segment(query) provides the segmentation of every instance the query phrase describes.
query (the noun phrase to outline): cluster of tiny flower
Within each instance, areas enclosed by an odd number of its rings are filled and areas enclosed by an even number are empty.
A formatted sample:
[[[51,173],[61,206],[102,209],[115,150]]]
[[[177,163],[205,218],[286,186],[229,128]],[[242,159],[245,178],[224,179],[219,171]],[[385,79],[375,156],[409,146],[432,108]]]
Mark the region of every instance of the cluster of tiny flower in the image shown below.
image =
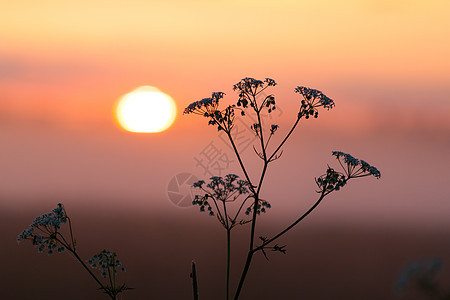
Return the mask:
[[[339,151],[332,151],[332,155],[336,157],[343,168],[348,178],[353,178],[372,175],[378,179],[381,177],[381,173],[376,167],[372,166],[368,163],[363,160],[360,160],[354,157],[349,154]],[[343,161],[347,166],[347,167],[342,166],[341,157]]]
[[[332,155],[336,157],[344,172],[345,173],[338,172],[333,169],[328,167],[326,174],[320,176],[319,178],[315,179],[316,183],[319,188],[318,193],[329,193],[336,190],[337,191],[345,185],[349,179],[354,178],[362,177],[371,175],[379,179],[381,175],[380,171],[376,167],[372,166],[366,162],[358,159],[349,154],[339,151],[332,151]]]
[[[42,253],[46,248],[47,250],[47,254],[49,255],[53,254],[53,253],[56,248],[58,253],[61,253],[65,251],[65,248],[60,245],[58,248],[58,242],[56,239],[38,235],[35,235],[32,240],[32,244],[36,247],[38,247],[38,253]]]
[[[276,86],[277,84],[274,80],[269,78],[265,78],[264,82],[267,83],[267,86]]]
[[[236,193],[241,194],[248,193],[248,187],[247,189],[248,183],[244,180],[240,180],[238,175],[233,174],[228,174],[223,178],[219,176],[214,176],[210,178],[210,183],[207,184],[206,187],[213,191],[212,195],[216,196],[215,199],[223,201],[227,201],[232,195]],[[200,180],[193,184],[193,187],[199,188],[203,188],[205,181],[204,180]]]
[[[232,174],[228,174],[223,178],[219,176],[215,176],[210,178],[210,182],[206,184],[206,188],[204,188],[205,182],[204,180],[200,180],[194,183],[193,186],[194,188],[198,188],[204,191],[204,195],[195,195],[192,205],[199,205],[201,212],[208,211],[211,216],[214,216],[211,206],[208,201],[209,197],[214,201],[220,201],[225,202],[230,201],[234,201],[239,195],[248,193],[248,183],[244,180],[240,180],[238,175]]]
[[[279,127],[279,125],[272,124],[271,127],[270,132],[272,136],[275,132],[276,132]]]
[[[101,276],[105,278],[113,272],[117,275],[117,271],[116,269],[120,268],[121,272],[125,272],[126,271],[121,262],[117,259],[117,255],[115,252],[111,252],[107,250],[102,250],[102,251],[94,255],[91,259],[87,260],[87,261],[91,268],[98,269],[102,272]]]
[[[347,180],[344,174],[337,172],[333,169],[329,167],[328,166],[327,173],[323,175],[316,179],[315,178],[316,183],[320,190],[316,192],[320,193],[329,192],[330,192],[334,190],[338,190],[346,184]]]
[[[48,227],[57,229],[61,229],[60,228],[61,223],[66,223],[67,221],[67,216],[64,209],[63,205],[60,203],[58,203],[57,207],[50,212],[51,213],[44,214],[36,218],[35,219],[30,226],[30,227],[34,227],[36,228],[40,226],[44,227]]]
[[[220,98],[223,98],[224,94],[223,92],[214,92],[210,98],[205,98],[199,101],[194,102],[187,107],[184,111],[184,114],[189,114],[191,113],[203,115],[206,113],[210,114],[216,111],[218,107]]]
[[[210,98],[205,98],[199,101],[197,101],[191,104],[184,110],[184,114],[189,114],[191,113],[198,114],[210,119],[208,123],[210,125],[217,125],[219,131],[223,130],[227,132],[230,132],[232,128],[234,119],[234,105],[229,106],[223,111],[218,110],[219,100],[224,97],[224,92],[214,92]]]
[[[58,253],[64,252],[65,247],[61,245],[58,241],[57,237],[58,231],[61,227],[61,223],[66,223],[68,219],[64,208],[60,202],[57,207],[58,208],[53,209],[52,212],[44,214],[38,217],[31,223],[30,227],[19,234],[17,240],[18,244],[20,241],[29,239],[34,246],[38,248],[38,252],[40,253],[47,249],[47,254],[50,255],[54,253],[56,248]],[[45,234],[36,234],[35,231],[38,230]]]
[[[260,215],[260,213],[266,213],[266,209],[270,209],[271,207],[270,203],[266,201],[261,199],[256,207],[256,211],[257,215]],[[252,203],[252,205],[246,209],[245,213],[246,215],[250,215],[252,213],[254,205],[254,203]]]
[[[222,201],[227,201],[236,191],[239,195],[244,194],[249,192],[247,187],[248,185],[247,181],[238,179],[239,176],[232,174],[228,174],[223,178],[219,176],[214,176],[210,178],[211,180],[209,184],[207,184],[207,188],[211,189],[216,197],[215,198]]]
[[[20,233],[17,239],[17,242],[20,243],[20,241],[27,239],[34,238],[34,236],[37,236],[33,233],[35,228],[31,227],[30,228],[23,230],[22,233]],[[39,236],[41,235],[36,235]]]
[[[259,136],[260,128],[261,127],[259,123],[255,123],[250,126],[250,127],[253,132],[254,130],[255,135],[258,136]]]
[[[329,110],[335,106],[334,101],[318,90],[305,87],[299,85],[295,90],[295,92],[301,94],[303,97],[298,115],[299,119],[304,116],[307,120],[310,116],[314,116],[314,118],[318,118],[318,112],[317,108],[321,106]]]
[[[250,128],[255,134],[255,135],[259,137],[260,135],[261,127],[259,123],[255,123],[251,125]],[[277,130],[278,130],[279,126],[280,125],[272,124],[270,128],[270,135],[274,135]]]
[[[212,208],[207,200],[210,197],[212,197],[208,194],[206,194],[202,196],[198,195],[195,195],[194,199],[192,202],[193,206],[197,205],[200,207],[200,211],[203,212],[208,211],[210,216],[214,216],[215,215],[213,211],[212,212]]]
[[[274,110],[276,109],[275,103],[275,99],[273,95],[269,95],[264,99],[263,104],[264,104],[267,109],[268,107],[268,113],[270,113]]]
[[[360,160],[361,168],[362,171],[365,172],[370,173],[368,174],[375,176],[378,180],[381,176],[381,174],[380,172],[376,167],[372,166],[363,160]]]
[[[355,167],[359,165],[359,160],[355,158],[351,155],[340,151],[332,151],[332,155],[339,159],[340,158],[342,157],[345,163],[353,167]]]
[[[234,118],[234,106],[230,105],[232,106],[228,106],[225,110],[221,111],[217,110],[212,114],[205,113],[204,116],[206,117],[210,117],[210,121],[207,123],[210,125],[217,125],[218,127],[218,131],[222,130],[226,132],[230,132],[233,126]]]
[[[236,106],[241,106],[245,108],[249,106],[256,108],[256,103],[254,103],[252,97],[254,97],[260,92],[264,89],[270,86],[276,86],[276,82],[273,79],[267,78],[263,81],[248,77],[243,79],[238,83],[233,86],[233,90],[238,91],[239,93],[239,98]],[[273,96],[267,96],[263,103],[269,108],[269,112],[275,109],[275,101]],[[260,89],[258,92],[258,87]]]
[[[246,92],[256,91],[256,89],[261,88],[262,88],[266,85],[267,86],[276,86],[276,82],[273,79],[267,78],[263,81],[255,79],[250,77],[248,77],[241,79],[237,84],[233,85],[233,90],[245,91]]]

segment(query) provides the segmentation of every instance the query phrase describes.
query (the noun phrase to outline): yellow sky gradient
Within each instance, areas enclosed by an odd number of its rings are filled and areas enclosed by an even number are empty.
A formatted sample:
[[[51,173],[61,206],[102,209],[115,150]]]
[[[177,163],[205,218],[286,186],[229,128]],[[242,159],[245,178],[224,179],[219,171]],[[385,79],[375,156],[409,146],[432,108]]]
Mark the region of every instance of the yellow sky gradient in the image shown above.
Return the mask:
[[[192,68],[203,62],[209,65],[216,59],[230,63],[255,65],[248,61],[257,61],[271,69],[278,65],[297,67],[327,64],[335,72],[360,72],[377,77],[386,76],[404,76],[416,80],[425,75],[432,76],[434,81],[444,81],[449,69],[450,35],[449,17],[450,5],[448,1],[243,1],[71,1],[9,1],[2,4],[2,18],[0,22],[0,31],[3,53],[39,59],[45,58],[92,57],[104,62],[124,64],[141,62],[143,66],[157,57],[159,69],[168,64],[184,64]]]
[[[336,100],[343,112],[356,114],[362,123],[374,122],[368,115],[388,115],[390,111],[397,110],[398,124],[417,124],[419,119],[432,127],[448,126],[450,66],[450,21],[450,2],[442,0],[422,1],[397,0],[393,1],[186,1],[10,1],[2,3],[2,17],[0,21],[0,92],[3,97],[0,113],[9,116],[9,120],[35,118],[70,124],[75,128],[89,127],[93,124],[110,124],[112,110],[119,97],[142,85],[156,86],[173,97],[179,106],[179,114],[190,102],[209,96],[212,91],[224,91],[232,98],[231,85],[247,75],[258,78],[272,77],[280,84],[274,92],[280,97],[280,107],[297,109],[292,90],[298,84],[320,89]],[[338,114],[339,123],[343,124],[348,120]]]
[[[15,115],[37,115],[52,119],[110,120],[110,110],[119,97],[141,85],[153,85],[170,94],[182,109],[191,102],[207,96],[213,91],[226,89],[243,77],[250,76],[259,78],[272,77],[280,83],[278,94],[291,98],[293,88],[300,84],[330,91],[331,95],[350,102],[358,101],[365,110],[374,100],[366,98],[372,95],[379,101],[393,102],[387,95],[400,94],[394,101],[399,105],[415,105],[421,109],[420,101],[432,90],[437,94],[426,100],[434,105],[448,107],[442,95],[449,94],[448,83],[450,79],[450,24],[450,5],[447,1],[182,1],[9,1],[2,3],[2,17],[0,21],[0,91],[5,99],[0,111]],[[341,91],[350,89],[364,91],[351,97]],[[413,98],[403,92],[418,89]]]

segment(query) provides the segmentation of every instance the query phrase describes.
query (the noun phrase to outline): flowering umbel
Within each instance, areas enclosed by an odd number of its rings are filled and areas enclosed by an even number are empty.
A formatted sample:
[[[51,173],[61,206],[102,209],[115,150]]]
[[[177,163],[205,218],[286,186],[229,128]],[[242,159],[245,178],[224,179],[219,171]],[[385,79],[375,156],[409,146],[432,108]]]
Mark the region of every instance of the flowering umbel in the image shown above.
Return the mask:
[[[210,98],[205,98],[201,100],[192,103],[184,110],[184,114],[198,114],[210,119],[209,120],[208,125],[217,125],[218,131],[222,130],[229,133],[233,127],[234,117],[235,119],[234,110],[234,105],[229,106],[222,111],[218,109],[219,104],[219,100],[223,98],[224,94],[223,92],[214,92]]]
[[[55,248],[59,254],[66,249],[59,239],[61,236],[60,230],[62,225],[70,221],[62,204],[58,203],[57,207],[50,212],[37,217],[31,224],[28,229],[26,229],[18,236],[17,241],[18,243],[23,240],[31,240],[32,244],[38,249],[38,252],[42,252],[46,250],[48,255],[54,254]],[[75,246],[75,240],[70,241],[70,246]]]
[[[352,178],[362,177],[371,175],[379,179],[381,176],[381,172],[377,168],[362,160],[357,159],[350,155],[340,151],[333,151],[331,155],[335,156],[341,165],[347,177]]]
[[[339,163],[343,170],[343,172],[339,172],[330,167],[328,167],[326,174],[322,175],[316,179],[316,183],[319,189],[318,193],[323,193],[327,194],[333,191],[337,191],[347,183],[349,179],[363,177],[372,175],[378,179],[381,177],[381,174],[376,167],[372,166],[363,160],[358,159],[349,154],[339,151],[332,151],[332,155],[336,157]]]
[[[320,193],[325,192],[323,193],[330,192],[335,190],[337,191],[338,190],[346,184],[348,179],[347,179],[345,175],[341,173],[336,171],[332,168],[328,167],[327,172],[323,175],[316,179],[315,180],[320,190],[316,192]]]
[[[188,114],[192,113],[197,114],[208,116],[214,114],[214,112],[218,110],[219,100],[224,97],[224,93],[220,92],[214,92],[210,98],[205,98],[199,101],[194,102],[189,105],[184,111],[184,114]]]
[[[193,188],[199,189],[192,203],[194,205],[199,205],[201,213],[207,211],[212,216],[216,215],[223,226],[227,227],[233,225],[229,225],[228,219],[226,211],[221,211],[220,207],[225,207],[226,203],[235,201],[239,196],[249,193],[248,186],[249,186],[248,182],[244,180],[240,180],[238,175],[233,174],[229,174],[224,177],[216,176],[210,178],[210,181],[207,185],[204,180],[199,180],[193,184]],[[244,202],[249,198],[247,197]]]
[[[125,272],[125,268],[123,266],[121,261],[117,259],[117,254],[106,249],[96,254],[90,259],[87,261],[91,267],[91,268],[98,269],[102,272],[101,274],[103,278],[111,277],[113,273],[117,275],[117,269],[121,269],[121,272]]]
[[[119,286],[116,283],[116,269],[120,268],[123,273],[125,271],[115,252],[104,250],[94,255],[88,262],[92,268],[96,268],[100,269],[102,277],[106,278],[109,277],[109,284],[102,283],[89,269],[84,261],[80,257],[75,248],[75,239],[72,230],[71,221],[67,214],[63,205],[59,203],[56,208],[49,213],[44,214],[36,218],[31,224],[28,229],[26,229],[18,236],[17,241],[30,240],[34,246],[38,248],[38,252],[43,252],[45,249],[49,255],[53,253],[56,248],[58,252],[68,251],[78,260],[89,273],[89,274],[98,284],[103,291],[112,299],[116,300],[119,293],[130,289],[123,284]],[[68,236],[63,234],[62,229],[62,225],[68,223]]]
[[[329,110],[335,106],[334,101],[318,90],[309,88],[302,86],[298,86],[294,91],[302,95],[301,106],[298,115],[299,118],[304,117],[307,119],[311,116],[314,116],[314,118],[318,118],[318,112],[317,107],[323,107]]]
[[[116,253],[105,249],[96,254],[90,259],[86,261],[92,269],[98,269],[101,273],[102,278],[109,278],[109,284],[104,285],[103,288],[106,293],[110,295],[117,295],[123,291],[133,289],[126,286],[125,284],[119,285],[116,284],[116,276],[119,269],[122,273],[126,271],[121,261],[117,257]]]
[[[263,81],[252,78],[246,77],[239,82],[233,86],[233,90],[237,91],[239,96],[237,103],[238,107],[242,106],[243,108],[252,107],[255,111],[260,112],[263,108],[267,108],[269,113],[276,109],[275,96],[271,95],[266,96],[262,103],[258,104],[255,97],[268,87],[276,86],[276,83],[273,79],[267,78]],[[242,111],[241,115],[245,115],[244,111]]]
[[[210,198],[214,198],[215,200],[224,202],[235,201],[239,195],[248,193],[248,183],[244,180],[240,180],[238,175],[233,174],[227,174],[224,178],[219,176],[214,176],[210,178],[210,182],[206,185],[204,180],[200,180],[194,183],[193,187],[201,190],[204,192],[203,196],[196,195],[192,205],[200,205],[201,211],[203,211],[205,206],[209,206],[207,199]]]

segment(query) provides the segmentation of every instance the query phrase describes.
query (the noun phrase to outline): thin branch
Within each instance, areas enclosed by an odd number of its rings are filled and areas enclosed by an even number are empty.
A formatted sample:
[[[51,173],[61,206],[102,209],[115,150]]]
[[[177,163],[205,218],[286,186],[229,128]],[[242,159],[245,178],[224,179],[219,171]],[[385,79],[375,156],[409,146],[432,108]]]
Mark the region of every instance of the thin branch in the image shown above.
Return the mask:
[[[267,245],[272,242],[279,238],[279,237],[283,235],[295,226],[313,211],[320,203],[325,196],[325,190],[324,190],[319,198],[311,208],[307,211],[300,217],[290,225],[282,231],[273,237],[269,239],[268,239],[259,246],[254,249],[253,252],[260,250]]]
[[[272,154],[269,158],[268,161],[271,161],[272,159],[281,148],[287,140],[292,133],[299,122],[300,120],[300,116],[299,118],[298,116],[296,121],[286,136],[280,144]]]
[[[284,234],[291,229],[301,221],[315,209],[320,203],[325,196],[325,191],[323,191],[321,196],[320,197],[312,207],[299,218],[290,225],[285,229],[275,236],[273,238],[269,239],[259,246],[254,249],[250,250],[248,253],[247,258],[241,278],[236,292],[234,300],[238,300],[244,281],[249,269],[253,255],[256,251],[261,250],[268,244],[272,242]]]
[[[227,132],[227,135],[232,145],[234,151],[239,162],[241,169],[242,169],[246,179],[249,184],[249,187],[253,194],[254,192],[255,194],[255,190],[253,185],[247,172],[242,160],[240,156],[237,148],[231,135],[231,133]]]
[[[71,220],[67,215],[67,214],[64,215],[67,217],[69,225],[69,230],[72,243],[72,246],[75,251],[76,243],[76,242],[73,236],[72,226],[71,224]]]
[[[91,276],[100,286],[101,289],[105,291],[105,293],[109,295],[112,299],[116,299],[115,298],[110,292],[93,273],[87,266],[84,262],[79,256],[76,252],[77,251],[68,248],[67,250],[71,252],[75,257],[82,265],[85,269]]]
[[[247,196],[241,204],[234,218],[233,217],[233,222],[236,222],[236,220],[239,214],[245,203],[248,199],[252,197],[250,194],[249,196]]]

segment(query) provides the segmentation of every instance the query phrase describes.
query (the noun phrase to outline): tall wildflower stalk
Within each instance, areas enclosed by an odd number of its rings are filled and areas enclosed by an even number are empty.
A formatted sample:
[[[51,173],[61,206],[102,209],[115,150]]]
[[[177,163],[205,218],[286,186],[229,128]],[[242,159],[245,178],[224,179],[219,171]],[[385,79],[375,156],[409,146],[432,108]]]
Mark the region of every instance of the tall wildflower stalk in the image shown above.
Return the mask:
[[[124,284],[121,285],[117,284],[117,271],[125,272],[122,262],[117,258],[117,254],[108,250],[103,250],[93,256],[91,259],[84,261],[77,252],[76,243],[73,233],[71,220],[67,214],[63,205],[59,203],[56,208],[49,213],[44,214],[36,218],[31,224],[28,229],[25,229],[17,238],[18,243],[24,240],[30,240],[37,249],[39,253],[45,252],[50,256],[56,251],[60,253],[67,251],[73,255],[76,259],[88,273],[93,280],[99,285],[99,289],[108,295],[111,299],[116,300],[119,293],[131,289]],[[105,283],[90,269],[97,269],[101,275],[108,283]],[[62,232],[62,225],[68,224],[68,235]]]
[[[335,105],[334,101],[318,90],[300,86],[294,90],[299,96],[299,107],[296,120],[279,144],[268,148],[272,138],[280,127],[276,124],[263,124],[262,119],[263,113],[271,113],[277,108],[274,95],[263,96],[263,91],[277,85],[273,79],[257,80],[253,78],[244,78],[232,87],[238,94],[237,103],[219,110],[219,103],[225,94],[221,92],[214,92],[211,97],[202,99],[191,104],[184,110],[184,114],[197,114],[207,118],[209,125],[215,126],[217,130],[225,133],[237,159],[244,178],[240,180],[238,175],[230,174],[223,177],[217,176],[211,177],[209,181],[200,180],[192,185],[197,191],[192,205],[198,205],[201,212],[206,212],[211,216],[215,216],[226,231],[226,281],[225,288],[227,300],[231,298],[230,283],[231,253],[231,231],[238,225],[250,224],[249,240],[247,256],[234,295],[235,300],[239,298],[254,255],[260,251],[267,258],[266,250],[286,253],[285,245],[281,246],[273,243],[298,224],[318,206],[326,196],[335,191],[340,190],[351,179],[369,176],[380,178],[381,174],[375,167],[346,153],[339,151],[333,151],[332,155],[337,159],[340,171],[328,166],[326,172],[315,179],[317,186],[318,197],[313,206],[272,237],[260,237],[256,239],[255,234],[258,217],[272,207],[268,201],[261,198],[261,190],[268,168],[269,164],[280,158],[283,152],[283,147],[300,122],[312,118],[318,118],[319,110],[331,110]],[[256,121],[250,127],[258,139],[257,145],[253,146],[255,153],[261,160],[261,169],[258,177],[251,178],[237,146],[233,133],[236,117],[243,117],[247,115],[249,109],[254,114]],[[228,205],[232,203],[237,203],[233,210]],[[241,113],[236,116],[236,111]]]

